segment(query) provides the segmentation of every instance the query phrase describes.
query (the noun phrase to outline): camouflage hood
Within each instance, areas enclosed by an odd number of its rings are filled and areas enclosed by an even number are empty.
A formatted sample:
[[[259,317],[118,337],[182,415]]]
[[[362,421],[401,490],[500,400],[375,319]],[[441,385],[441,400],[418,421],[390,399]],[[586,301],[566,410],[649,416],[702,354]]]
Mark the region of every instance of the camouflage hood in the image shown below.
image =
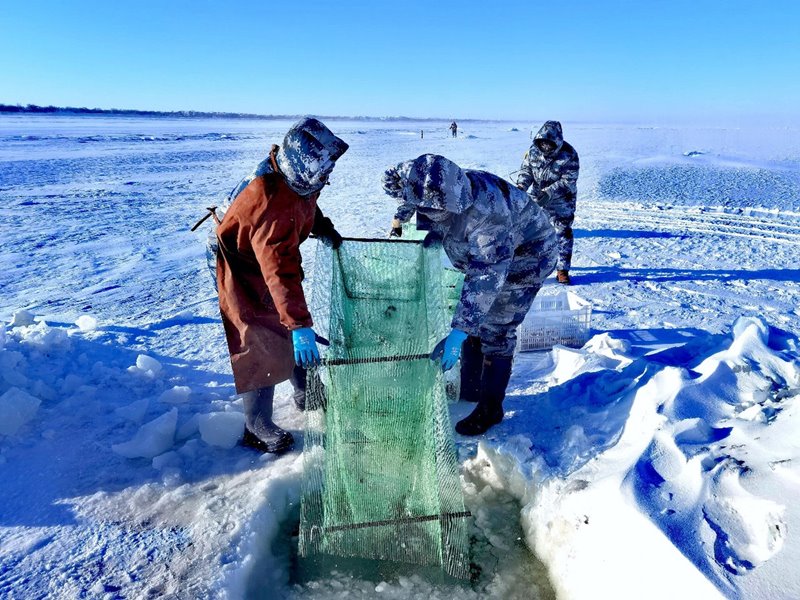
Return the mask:
[[[283,142],[276,155],[276,161],[290,188],[301,196],[307,196],[320,191],[325,184],[337,160],[348,148],[348,144],[336,136],[319,120],[312,118],[304,118],[293,125],[286,135]]]
[[[547,140],[553,142],[556,146],[554,150],[548,154],[552,155],[558,153],[564,143],[562,127],[559,121],[546,121],[534,138],[534,147],[536,147],[536,142],[539,140]]]
[[[404,178],[402,202],[421,208],[427,208],[446,211],[457,214],[463,213],[473,202],[469,180],[463,170],[450,160],[442,156],[433,154],[424,154],[413,160],[400,163],[395,169]]]

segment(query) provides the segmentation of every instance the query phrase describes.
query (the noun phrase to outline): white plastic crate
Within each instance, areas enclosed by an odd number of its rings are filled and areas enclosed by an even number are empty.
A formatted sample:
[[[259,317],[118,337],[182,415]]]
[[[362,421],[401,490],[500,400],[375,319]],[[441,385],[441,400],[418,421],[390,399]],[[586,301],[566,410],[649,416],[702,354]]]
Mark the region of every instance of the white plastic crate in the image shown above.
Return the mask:
[[[592,304],[573,293],[565,290],[560,290],[556,293],[540,293],[535,299],[529,311],[517,331],[517,352],[522,352],[549,349],[558,344],[570,347],[581,347],[588,341],[591,328]]]

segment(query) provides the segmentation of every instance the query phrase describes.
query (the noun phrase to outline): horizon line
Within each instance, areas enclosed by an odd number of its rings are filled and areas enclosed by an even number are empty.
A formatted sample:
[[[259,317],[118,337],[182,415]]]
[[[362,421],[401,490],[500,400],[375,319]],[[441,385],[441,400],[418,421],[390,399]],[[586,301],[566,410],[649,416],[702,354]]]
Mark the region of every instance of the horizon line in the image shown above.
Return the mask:
[[[187,110],[169,111],[142,109],[97,108],[27,104],[10,104],[0,103],[0,113],[10,114],[19,113],[44,114],[66,113],[75,114],[89,114],[125,116],[148,116],[161,117],[165,116],[181,118],[234,118],[258,120],[289,120],[310,117],[329,120],[374,121],[439,121],[443,122],[455,120],[465,122],[513,122],[533,120],[534,119],[499,119],[474,118],[414,117],[401,115],[391,116],[381,116],[359,115],[358,116],[305,114],[267,114],[223,111],[205,111]]]

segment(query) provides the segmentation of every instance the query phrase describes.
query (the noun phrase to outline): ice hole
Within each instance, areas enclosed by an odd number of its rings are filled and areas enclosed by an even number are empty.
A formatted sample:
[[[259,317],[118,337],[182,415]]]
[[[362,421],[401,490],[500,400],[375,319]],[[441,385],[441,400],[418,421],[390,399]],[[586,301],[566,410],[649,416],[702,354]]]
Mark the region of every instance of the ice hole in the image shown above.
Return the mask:
[[[467,508],[475,515],[469,519],[470,532],[471,580],[462,580],[449,576],[440,567],[423,567],[411,564],[323,555],[302,558],[298,554],[300,507],[296,504],[283,521],[275,538],[266,542],[252,569],[246,597],[250,600],[282,599],[291,600],[347,598],[365,598],[466,600],[491,598],[506,599],[555,600],[556,595],[544,565],[527,547],[521,520],[519,502],[508,492],[474,483],[464,489]]]

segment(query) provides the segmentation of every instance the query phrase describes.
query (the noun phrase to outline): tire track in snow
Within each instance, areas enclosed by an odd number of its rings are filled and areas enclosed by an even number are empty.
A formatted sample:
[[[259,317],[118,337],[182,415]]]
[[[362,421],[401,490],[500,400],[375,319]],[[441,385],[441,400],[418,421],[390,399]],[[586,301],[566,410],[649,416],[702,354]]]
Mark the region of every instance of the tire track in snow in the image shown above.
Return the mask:
[[[775,219],[768,219],[765,214],[760,218],[753,219],[749,214],[740,214],[721,212],[703,207],[678,208],[661,206],[650,208],[619,205],[593,205],[587,216],[581,215],[581,222],[608,224],[617,224],[622,221],[635,228],[659,230],[674,230],[759,239],[766,241],[796,245],[800,244],[800,220],[792,213],[769,213],[775,215]]]

